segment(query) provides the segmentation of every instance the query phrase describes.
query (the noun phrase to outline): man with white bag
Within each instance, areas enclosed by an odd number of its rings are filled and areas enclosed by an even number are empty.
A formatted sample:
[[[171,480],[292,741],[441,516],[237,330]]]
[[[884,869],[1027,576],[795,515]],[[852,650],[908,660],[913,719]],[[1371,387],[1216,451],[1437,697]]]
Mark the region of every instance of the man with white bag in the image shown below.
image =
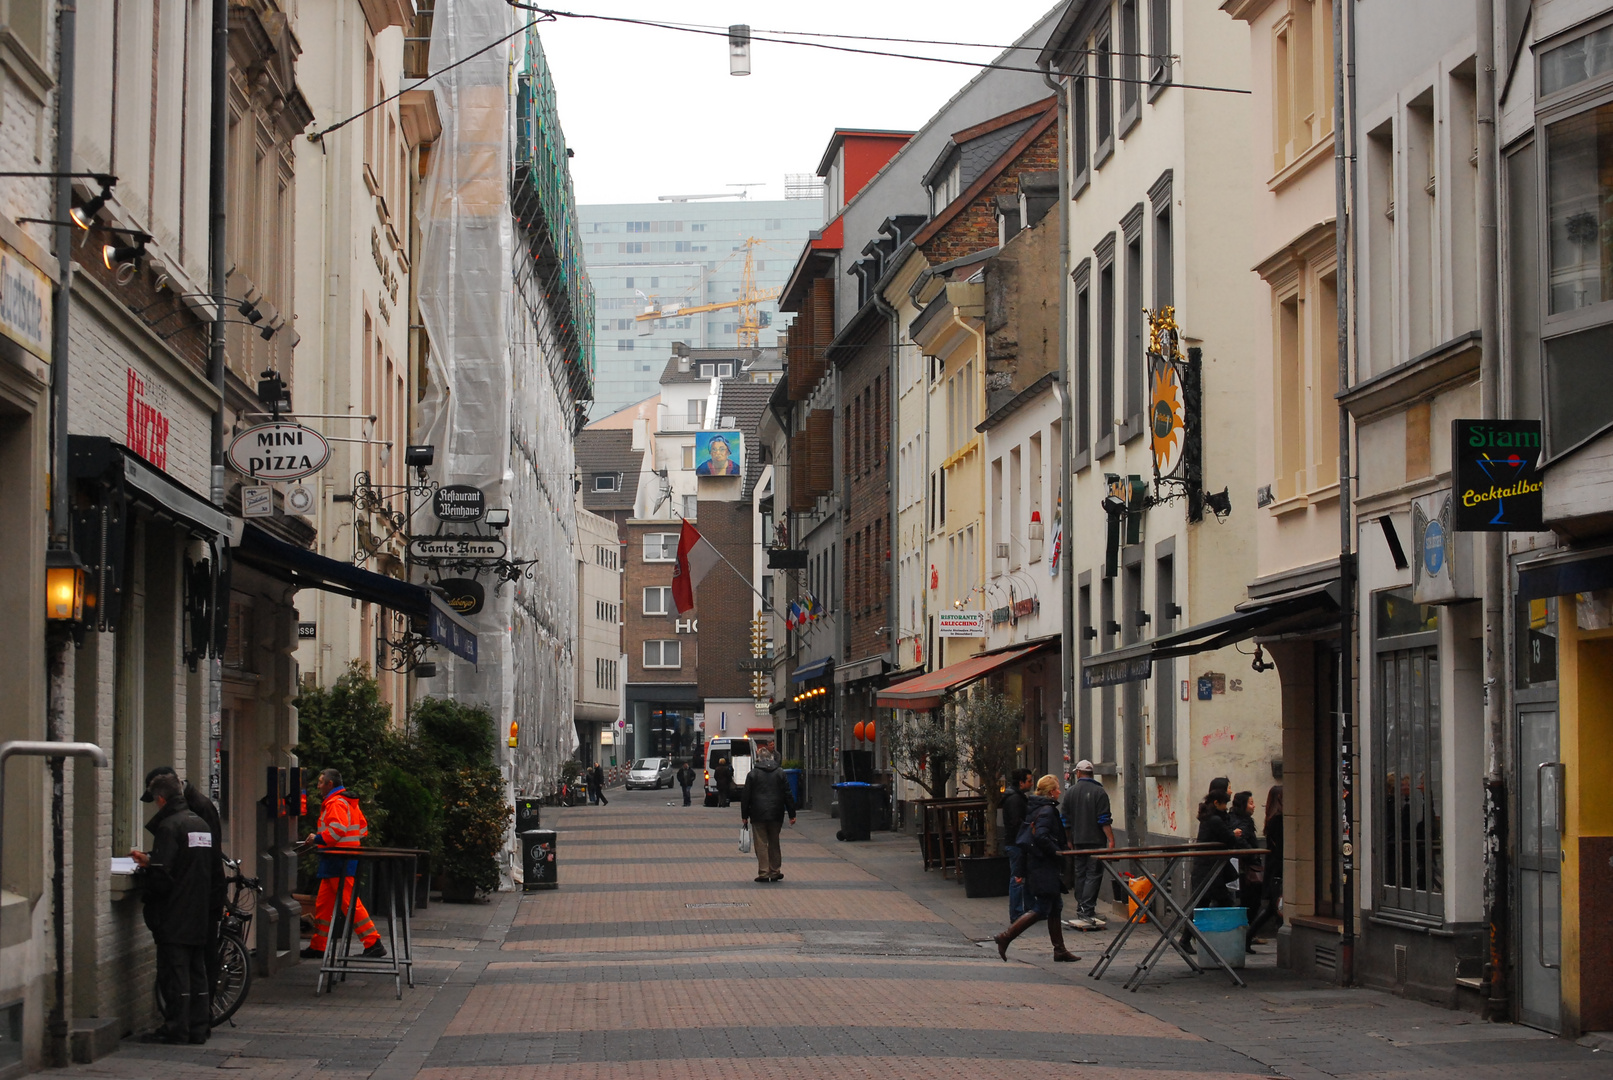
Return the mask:
[[[758,755],[744,785],[741,798],[742,821],[752,827],[754,852],[757,858],[758,872],[755,881],[760,884],[782,880],[780,838],[784,818],[787,813],[791,826],[795,824],[797,809],[786,777],[773,754],[765,750]]]

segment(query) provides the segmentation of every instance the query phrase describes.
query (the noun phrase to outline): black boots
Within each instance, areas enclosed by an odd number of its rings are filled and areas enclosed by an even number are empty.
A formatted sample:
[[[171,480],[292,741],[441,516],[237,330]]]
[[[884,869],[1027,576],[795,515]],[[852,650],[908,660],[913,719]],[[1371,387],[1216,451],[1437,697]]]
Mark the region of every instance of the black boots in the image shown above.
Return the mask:
[[[1006,961],[1006,951],[1009,944],[1027,929],[1043,917],[1035,911],[1029,911],[1024,914],[1006,930],[994,937],[1001,960]]]

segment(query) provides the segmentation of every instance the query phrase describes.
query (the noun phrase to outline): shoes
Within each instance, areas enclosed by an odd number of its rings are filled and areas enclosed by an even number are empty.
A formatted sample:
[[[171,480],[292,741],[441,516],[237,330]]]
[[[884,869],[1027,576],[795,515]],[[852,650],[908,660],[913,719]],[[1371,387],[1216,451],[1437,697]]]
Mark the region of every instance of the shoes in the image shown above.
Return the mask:
[[[1087,917],[1088,929],[1093,930],[1103,930],[1107,928],[1107,922],[1102,918],[1095,915]]]
[[[758,874],[754,880],[758,883],[770,883],[772,879],[770,875],[766,874]]]
[[[1071,953],[1066,950],[1055,950],[1053,958],[1055,962],[1075,962],[1081,960],[1080,956]]]
[[[377,959],[386,957],[387,953],[384,946],[379,941],[365,948],[362,955],[366,958]]]
[[[315,959],[322,958],[324,954],[324,950],[317,950],[311,947],[307,947],[300,950],[299,957],[303,959]]]
[[[782,880],[784,876],[781,871],[773,871],[770,876],[770,880],[776,882]]]

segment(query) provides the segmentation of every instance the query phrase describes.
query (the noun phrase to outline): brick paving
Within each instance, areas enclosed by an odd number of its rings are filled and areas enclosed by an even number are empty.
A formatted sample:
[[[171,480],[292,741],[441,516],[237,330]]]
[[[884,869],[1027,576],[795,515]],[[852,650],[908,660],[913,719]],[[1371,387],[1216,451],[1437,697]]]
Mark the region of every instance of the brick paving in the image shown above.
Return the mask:
[[[258,981],[236,1021],[202,1047],[125,1046],[107,1059],[62,1071],[69,1076],[175,1080],[234,1074],[265,1080],[794,1080],[804,1077],[1019,1078],[1042,1064],[1073,1069],[1084,1080],[1199,1080],[1210,1077],[1472,1080],[1613,1077],[1613,1056],[1516,1026],[1496,1025],[1373,992],[1326,987],[1276,970],[1269,952],[1252,957],[1243,990],[1216,976],[1195,976],[1171,956],[1136,994],[1119,988],[1140,949],[1127,949],[1101,983],[1087,974],[1103,944],[1098,935],[1067,935],[1084,962],[1054,965],[1043,927],[1025,934],[1002,964],[986,939],[1002,926],[1004,900],[966,900],[957,882],[923,870],[912,838],[886,833],[863,845],[835,842],[835,821],[807,814],[783,836],[785,882],[756,885],[753,858],[736,852],[737,811],[667,805],[664,793],[614,793],[610,807],[545,811],[545,823],[560,830],[560,890],[500,896],[483,905],[433,905],[416,919],[416,986],[397,1001],[389,978],[358,976],[316,999],[310,964]]]

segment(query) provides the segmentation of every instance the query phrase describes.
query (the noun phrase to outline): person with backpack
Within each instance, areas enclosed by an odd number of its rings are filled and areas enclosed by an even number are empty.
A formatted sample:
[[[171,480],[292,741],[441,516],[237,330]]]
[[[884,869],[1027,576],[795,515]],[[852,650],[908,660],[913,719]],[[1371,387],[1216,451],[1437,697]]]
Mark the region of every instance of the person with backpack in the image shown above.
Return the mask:
[[[1081,958],[1066,950],[1061,924],[1062,904],[1061,853],[1067,846],[1066,834],[1058,809],[1059,787],[1057,778],[1047,774],[1038,781],[1033,795],[1027,799],[1028,815],[1018,834],[1017,842],[1026,849],[1026,888],[1031,897],[1027,911],[1006,930],[994,937],[1001,960],[1007,961],[1006,952],[1010,943],[1039,920],[1046,919],[1055,962],[1074,962]]]

